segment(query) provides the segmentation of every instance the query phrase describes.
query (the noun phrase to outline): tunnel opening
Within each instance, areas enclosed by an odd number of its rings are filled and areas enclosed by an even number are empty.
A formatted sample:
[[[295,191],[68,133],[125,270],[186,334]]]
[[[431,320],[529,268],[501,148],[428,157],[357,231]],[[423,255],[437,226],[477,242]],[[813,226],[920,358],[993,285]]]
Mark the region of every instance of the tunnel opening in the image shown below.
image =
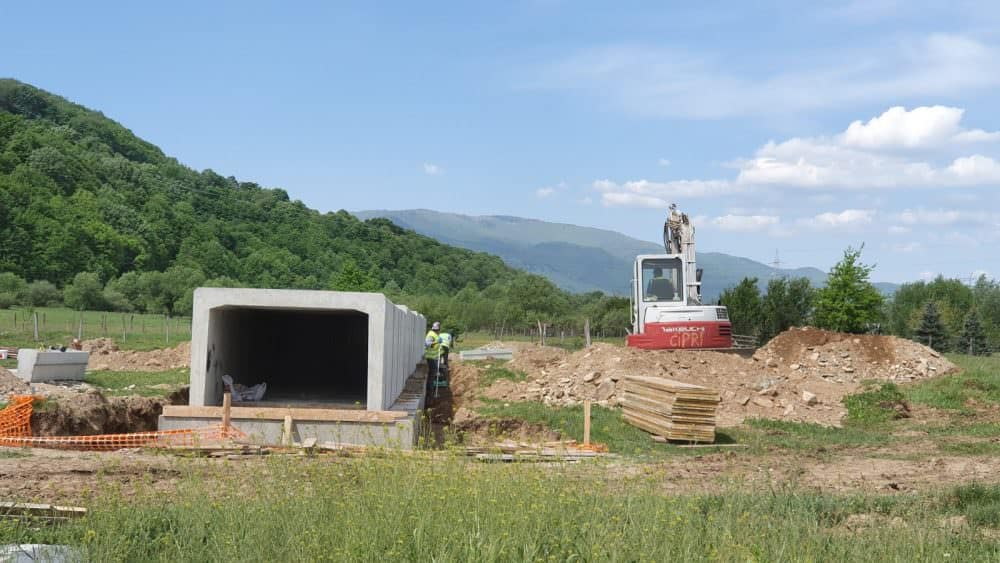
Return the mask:
[[[208,329],[214,336],[208,350],[207,371],[218,387],[222,387],[222,374],[230,375],[236,383],[249,387],[262,383],[268,384],[263,399],[245,404],[265,407],[280,406],[365,409],[367,405],[369,344],[368,339],[368,315],[355,310],[323,310],[230,307],[211,310]]]

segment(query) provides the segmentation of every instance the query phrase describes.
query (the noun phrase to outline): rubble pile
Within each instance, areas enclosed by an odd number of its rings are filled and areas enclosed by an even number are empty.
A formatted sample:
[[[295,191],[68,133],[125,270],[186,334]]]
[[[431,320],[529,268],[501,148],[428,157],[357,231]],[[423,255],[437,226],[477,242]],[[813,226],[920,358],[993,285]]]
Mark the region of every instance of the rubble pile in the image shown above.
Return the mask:
[[[600,405],[617,406],[621,404],[624,376],[662,377],[718,390],[722,397],[718,412],[718,426],[735,426],[750,416],[837,425],[846,413],[840,399],[859,390],[864,380],[907,382],[949,373],[958,369],[937,352],[916,343],[891,336],[851,335],[806,328],[783,332],[749,358],[725,352],[676,350],[642,350],[598,343],[587,349],[572,353],[558,348],[523,344],[507,345],[515,349],[515,357],[505,367],[526,373],[525,381],[499,380],[484,390],[469,387],[467,399],[483,398],[506,401],[539,401],[551,406],[573,405],[589,399]]]

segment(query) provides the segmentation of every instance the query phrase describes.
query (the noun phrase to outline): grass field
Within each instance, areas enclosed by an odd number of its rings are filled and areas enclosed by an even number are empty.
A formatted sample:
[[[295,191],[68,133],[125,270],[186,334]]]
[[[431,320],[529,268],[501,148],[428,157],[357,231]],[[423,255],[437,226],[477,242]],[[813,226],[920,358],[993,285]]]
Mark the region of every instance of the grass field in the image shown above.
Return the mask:
[[[112,486],[98,484],[89,516],[62,527],[36,528],[6,521],[0,527],[0,541],[7,543],[47,542],[79,546],[86,560],[103,561],[341,561],[345,560],[476,561],[986,561],[1000,557],[1000,546],[994,538],[1000,489],[995,486],[966,486],[923,495],[894,496],[830,495],[790,489],[753,494],[737,485],[706,495],[664,495],[654,479],[643,477],[602,478],[611,468],[600,465],[543,467],[479,463],[441,453],[432,457],[397,456],[333,461],[280,457],[264,461],[214,465],[177,461],[172,468],[180,475],[176,489],[167,494],[153,486],[125,498]],[[963,517],[963,525],[952,525],[953,517]]]
[[[31,347],[67,344],[80,333],[82,319],[82,334],[84,339],[103,337],[113,338],[121,348],[143,350],[173,346],[180,342],[190,340],[191,323],[189,318],[167,318],[162,315],[155,315],[90,311],[81,312],[63,308],[38,308],[31,310],[21,308],[0,310],[0,346]],[[34,340],[34,316],[38,314],[39,341]]]

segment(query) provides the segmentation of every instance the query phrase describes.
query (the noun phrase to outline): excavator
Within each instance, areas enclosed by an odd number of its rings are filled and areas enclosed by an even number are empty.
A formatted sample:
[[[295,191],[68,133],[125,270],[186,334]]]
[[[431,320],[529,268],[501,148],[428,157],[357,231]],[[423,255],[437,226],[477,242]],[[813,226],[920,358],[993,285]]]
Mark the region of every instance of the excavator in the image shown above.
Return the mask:
[[[701,296],[702,270],[696,267],[694,228],[687,215],[678,211],[676,204],[671,204],[669,213],[664,224],[663,237],[666,254],[638,255],[635,260],[630,301],[633,329],[626,339],[627,346],[646,349],[704,349],[733,350],[735,345],[727,307],[702,304]]]

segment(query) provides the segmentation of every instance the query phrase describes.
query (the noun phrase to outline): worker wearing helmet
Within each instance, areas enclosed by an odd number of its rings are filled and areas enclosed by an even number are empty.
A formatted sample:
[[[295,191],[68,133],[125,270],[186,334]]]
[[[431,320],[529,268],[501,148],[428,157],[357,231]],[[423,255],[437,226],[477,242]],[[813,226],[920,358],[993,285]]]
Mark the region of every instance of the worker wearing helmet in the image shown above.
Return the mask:
[[[440,338],[439,334],[440,328],[440,323],[435,320],[425,337],[425,351],[424,355],[428,368],[427,376],[428,386],[438,372],[438,360],[440,353]]]

